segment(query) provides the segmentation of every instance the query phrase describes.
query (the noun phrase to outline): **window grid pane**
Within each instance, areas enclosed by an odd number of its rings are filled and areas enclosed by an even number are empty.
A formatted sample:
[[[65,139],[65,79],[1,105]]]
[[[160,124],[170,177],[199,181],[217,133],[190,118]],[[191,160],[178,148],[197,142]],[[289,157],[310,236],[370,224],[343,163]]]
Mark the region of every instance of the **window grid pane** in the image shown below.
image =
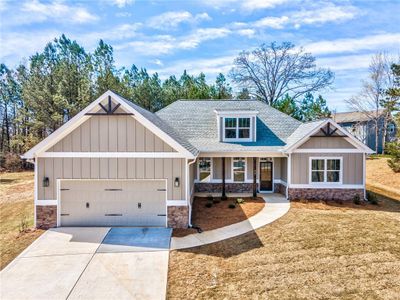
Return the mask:
[[[235,118],[225,118],[225,127],[228,128],[236,128],[237,119]]]
[[[340,160],[338,159],[327,159],[327,168],[328,172],[330,170],[334,170],[339,171],[341,166],[340,165]]]
[[[244,182],[245,178],[245,176],[246,160],[243,158],[233,158],[233,180],[236,182]]]
[[[211,158],[200,158],[199,161],[199,180],[202,181],[209,181],[211,178]]]
[[[322,159],[313,159],[312,162],[312,170],[323,171],[325,166],[325,161]]]

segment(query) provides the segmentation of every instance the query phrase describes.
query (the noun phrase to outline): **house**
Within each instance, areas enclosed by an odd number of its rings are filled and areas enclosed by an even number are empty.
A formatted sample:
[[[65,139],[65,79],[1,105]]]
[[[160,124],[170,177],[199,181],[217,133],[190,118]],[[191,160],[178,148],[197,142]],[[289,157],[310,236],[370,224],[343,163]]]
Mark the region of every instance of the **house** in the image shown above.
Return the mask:
[[[217,100],[177,101],[154,114],[108,90],[69,121],[26,153],[23,157],[35,162],[35,214],[36,226],[45,228],[59,226],[151,226],[186,227],[191,224],[191,206],[195,192],[217,193],[224,197],[228,193],[282,193],[289,199],[303,198],[352,200],[354,196],[365,197],[365,155],[373,152],[331,119],[302,123],[260,101]]]
[[[375,150],[376,141],[375,130],[375,122],[368,117],[368,115],[375,115],[376,113],[372,111],[364,113],[357,111],[355,112],[348,112],[336,113],[332,116],[334,121],[335,121],[344,128],[370,148]],[[384,110],[379,110],[378,113],[380,116],[378,120],[378,149],[377,153],[382,153],[383,148],[383,144],[384,124],[384,115],[383,117]],[[387,126],[385,141],[390,142],[394,140],[396,136],[397,129],[396,128],[396,122],[390,121]]]

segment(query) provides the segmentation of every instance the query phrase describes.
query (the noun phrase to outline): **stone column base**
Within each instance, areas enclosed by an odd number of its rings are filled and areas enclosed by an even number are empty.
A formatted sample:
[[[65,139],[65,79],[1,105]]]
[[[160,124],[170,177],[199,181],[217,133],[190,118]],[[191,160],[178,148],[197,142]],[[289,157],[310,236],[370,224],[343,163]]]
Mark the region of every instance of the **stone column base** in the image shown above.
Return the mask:
[[[188,225],[189,219],[189,207],[187,206],[168,206],[167,209],[168,227],[171,228],[187,228],[189,224]]]
[[[275,193],[279,193],[283,195],[286,195],[286,186],[282,185],[284,184],[279,183],[275,183],[274,186],[274,191]]]
[[[252,193],[253,189],[253,183],[226,183],[225,185],[226,193]],[[222,183],[195,183],[195,192],[212,193],[221,193],[222,191]]]
[[[44,206],[39,205],[37,206],[36,207],[36,227],[41,229],[45,229],[52,228],[57,226],[57,207],[56,205],[52,205]]]
[[[325,201],[331,200],[335,201],[337,200],[348,201],[352,201],[357,193],[362,201],[364,198],[364,189],[340,189],[328,188],[324,189],[302,188],[289,188],[288,192],[289,196],[289,200],[299,200],[303,199],[310,200],[327,200]]]

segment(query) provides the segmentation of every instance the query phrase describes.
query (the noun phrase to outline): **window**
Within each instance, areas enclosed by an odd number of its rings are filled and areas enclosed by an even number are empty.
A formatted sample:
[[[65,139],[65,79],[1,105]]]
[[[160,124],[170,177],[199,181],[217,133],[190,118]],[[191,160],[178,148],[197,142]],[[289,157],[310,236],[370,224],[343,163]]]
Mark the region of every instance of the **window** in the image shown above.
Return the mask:
[[[311,183],[341,183],[342,162],[342,158],[340,157],[338,158],[310,158],[311,162],[310,179]]]
[[[232,168],[233,174],[233,181],[236,182],[243,182],[245,181],[246,165],[246,159],[244,158],[233,158],[233,164]]]
[[[224,120],[224,138],[225,140],[234,139],[238,139],[249,140],[251,135],[250,133],[251,129],[251,118],[249,117],[238,118],[234,117],[225,117]]]
[[[198,165],[198,177],[199,181],[204,182],[209,182],[211,179],[211,170],[212,172],[211,163],[211,158],[199,158]]]

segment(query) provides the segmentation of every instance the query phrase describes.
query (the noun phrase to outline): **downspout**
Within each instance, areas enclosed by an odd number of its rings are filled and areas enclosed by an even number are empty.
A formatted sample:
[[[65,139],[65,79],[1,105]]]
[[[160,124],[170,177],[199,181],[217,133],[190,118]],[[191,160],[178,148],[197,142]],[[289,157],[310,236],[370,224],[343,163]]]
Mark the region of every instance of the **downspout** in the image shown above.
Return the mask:
[[[186,179],[187,177],[186,184],[186,190],[187,200],[189,208],[189,213],[188,226],[189,228],[192,227],[192,222],[191,224],[192,216],[192,210],[191,199],[191,195],[189,195],[189,188],[190,190],[189,182],[190,178],[189,173],[189,166],[196,162],[197,158],[197,155],[190,163],[188,159],[186,159]]]
[[[288,153],[287,171],[287,176],[286,193],[286,198],[289,199],[289,188],[291,180],[291,153]]]

